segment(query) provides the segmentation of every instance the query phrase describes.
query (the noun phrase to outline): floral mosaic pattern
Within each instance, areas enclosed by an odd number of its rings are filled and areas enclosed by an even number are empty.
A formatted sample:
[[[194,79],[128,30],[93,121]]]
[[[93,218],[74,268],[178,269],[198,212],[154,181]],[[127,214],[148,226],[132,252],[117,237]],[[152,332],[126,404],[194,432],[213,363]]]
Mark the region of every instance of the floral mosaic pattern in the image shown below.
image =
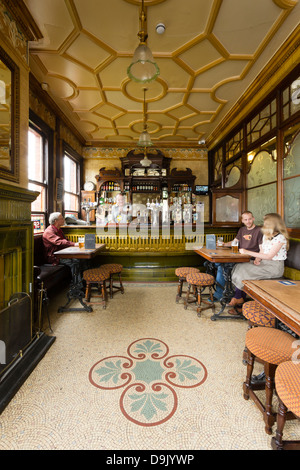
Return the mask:
[[[153,426],[163,423],[173,416],[178,406],[178,397],[175,388],[183,388],[187,389],[197,387],[204,383],[207,377],[207,371],[204,365],[197,359],[190,356],[180,355],[169,356],[169,348],[163,341],[153,338],[142,338],[130,344],[127,350],[127,356],[114,356],[103,358],[92,367],[89,374],[89,379],[92,385],[103,390],[110,390],[123,389],[120,398],[120,408],[125,417],[136,424],[143,426]]]

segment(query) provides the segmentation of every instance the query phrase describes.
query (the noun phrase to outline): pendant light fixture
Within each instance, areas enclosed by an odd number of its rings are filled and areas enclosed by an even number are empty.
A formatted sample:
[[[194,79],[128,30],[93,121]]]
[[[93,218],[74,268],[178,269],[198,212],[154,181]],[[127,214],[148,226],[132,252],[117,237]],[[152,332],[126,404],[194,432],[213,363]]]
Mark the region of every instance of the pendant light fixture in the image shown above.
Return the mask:
[[[141,166],[145,168],[150,167],[152,163],[152,161],[148,159],[147,154],[147,147],[145,147],[144,150],[144,157],[140,162]]]
[[[153,58],[152,52],[149,48],[146,43],[148,37],[146,19],[147,21],[144,5],[144,0],[142,0],[142,4],[140,16],[140,30],[138,35],[140,42],[134,53],[132,62],[128,68],[127,73],[130,79],[140,83],[147,83],[152,81],[156,79],[160,72],[159,68]]]

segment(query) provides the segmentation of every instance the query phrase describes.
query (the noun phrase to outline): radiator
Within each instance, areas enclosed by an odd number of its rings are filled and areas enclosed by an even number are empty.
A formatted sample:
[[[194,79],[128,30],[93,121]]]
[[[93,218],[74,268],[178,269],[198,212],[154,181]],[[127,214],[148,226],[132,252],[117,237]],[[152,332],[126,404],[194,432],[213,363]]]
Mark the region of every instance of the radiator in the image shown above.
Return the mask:
[[[22,352],[30,343],[32,339],[31,303],[31,299],[29,295],[25,293],[19,293],[13,295],[6,308],[0,311],[0,377],[4,372],[17,358],[22,356]]]

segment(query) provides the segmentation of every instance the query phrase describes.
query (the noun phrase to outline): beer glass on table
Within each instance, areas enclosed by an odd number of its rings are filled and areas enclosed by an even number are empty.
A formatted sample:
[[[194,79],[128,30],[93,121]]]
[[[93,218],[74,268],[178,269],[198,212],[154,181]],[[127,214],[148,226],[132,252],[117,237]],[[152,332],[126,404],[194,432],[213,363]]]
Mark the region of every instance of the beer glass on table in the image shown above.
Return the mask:
[[[224,243],[223,242],[223,237],[218,237],[217,240],[217,245],[218,247],[222,247]]]
[[[231,243],[232,252],[236,254],[238,254],[239,253],[238,240],[233,240],[232,245]]]

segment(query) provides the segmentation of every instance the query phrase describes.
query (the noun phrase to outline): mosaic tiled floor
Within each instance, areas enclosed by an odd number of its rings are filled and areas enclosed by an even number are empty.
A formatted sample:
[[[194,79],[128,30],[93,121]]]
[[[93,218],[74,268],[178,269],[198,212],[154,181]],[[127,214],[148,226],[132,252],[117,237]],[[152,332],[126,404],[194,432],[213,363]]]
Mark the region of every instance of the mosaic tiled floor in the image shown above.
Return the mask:
[[[117,293],[104,310],[96,303],[93,313],[57,313],[57,308],[66,302],[63,293],[51,303],[51,321],[56,341],[7,407],[0,417],[0,450],[19,449],[190,450],[247,450],[270,450],[271,437],[265,434],[261,414],[252,402],[243,400],[242,385],[246,371],[242,358],[247,323],[239,320],[220,320],[212,323],[210,310],[204,311],[199,319],[192,303],[186,311],[181,303],[175,304],[176,284],[136,284],[126,283],[124,295]],[[286,428],[286,438],[300,438],[300,422],[289,421]]]
[[[177,386],[185,389],[197,387],[204,383],[207,377],[207,370],[201,362],[191,356],[169,355],[169,348],[163,341],[152,338],[144,338],[136,341],[129,346],[127,350],[128,357],[118,356],[106,357],[94,365],[89,374],[90,382],[95,386],[103,390],[125,389],[122,393],[119,401],[120,409],[124,416],[134,423],[143,426],[155,426],[161,424],[171,418],[178,408],[178,396],[176,392]]]

